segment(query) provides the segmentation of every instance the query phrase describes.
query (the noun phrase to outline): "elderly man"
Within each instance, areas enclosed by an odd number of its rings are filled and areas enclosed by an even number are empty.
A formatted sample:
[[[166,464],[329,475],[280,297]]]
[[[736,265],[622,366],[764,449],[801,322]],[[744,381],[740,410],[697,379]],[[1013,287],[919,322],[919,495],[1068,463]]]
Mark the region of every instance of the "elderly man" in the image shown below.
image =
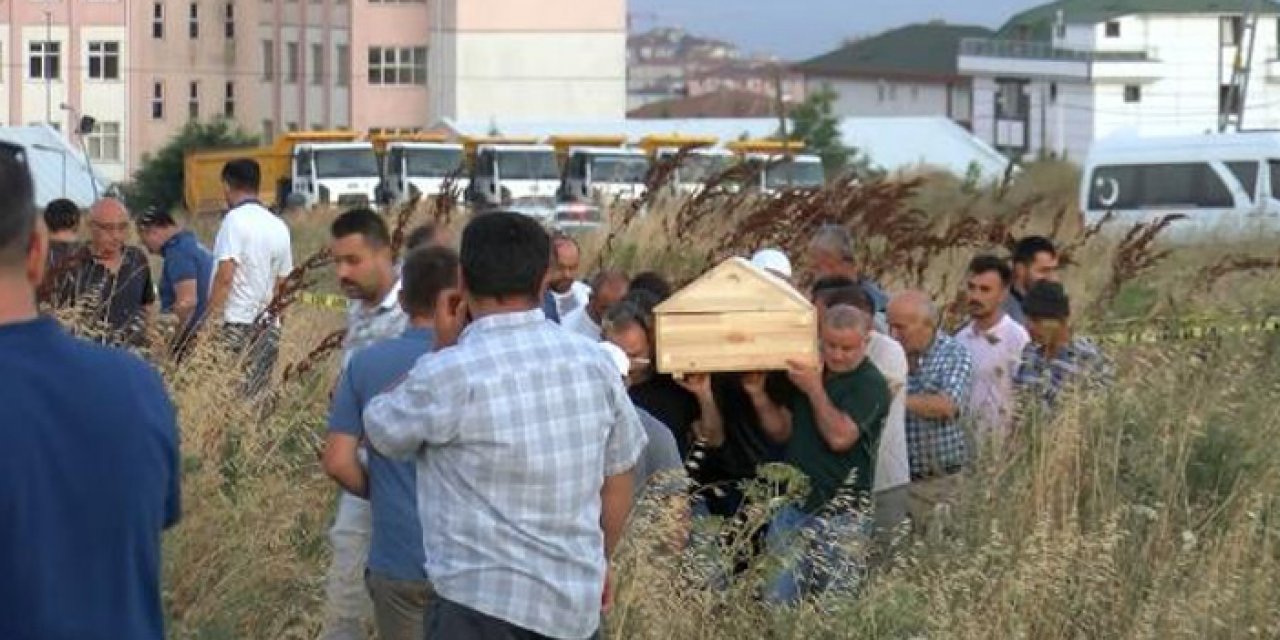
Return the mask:
[[[855,282],[866,294],[878,314],[884,313],[887,297],[876,283],[864,277],[856,261],[852,236],[848,229],[839,225],[827,224],[820,227],[815,233],[809,244],[809,261],[815,280],[836,276],[843,276]]]
[[[783,554],[789,546],[799,545],[799,552],[770,587],[768,596],[771,601],[792,604],[808,593],[828,589],[845,590],[855,585],[873,521],[865,515],[873,487],[878,441],[893,398],[886,380],[867,356],[866,349],[873,325],[870,316],[855,308],[839,304],[824,311],[820,334],[822,368],[791,362],[788,377],[800,391],[787,408],[776,405],[765,391],[764,374],[744,376],[743,383],[769,437],[788,446],[786,461],[809,478],[809,492],[800,506],[786,506],[776,515],[768,533],[771,551]]]
[[[594,341],[600,341],[602,337],[602,325],[605,312],[620,301],[627,295],[630,281],[624,272],[613,270],[603,270],[592,279],[589,301],[586,305],[574,310],[562,318],[561,323],[564,328]]]
[[[137,357],[72,338],[54,320],[40,315],[34,295],[45,269],[47,238],[34,203],[34,189],[25,164],[7,155],[0,158],[0,303],[0,403],[6,415],[0,421],[0,598],[0,637],[9,640],[61,639],[94,640],[160,640],[165,637],[161,585],[162,531],[180,518],[180,464],[176,414],[161,376]],[[98,219],[102,224],[119,225],[105,204]],[[113,241],[115,263],[121,262],[120,241]],[[113,239],[124,235],[113,225],[105,233]]]
[[[1008,436],[1013,414],[1013,380],[1024,348],[1030,340],[1026,330],[1003,310],[1007,299],[1011,274],[1008,265],[997,256],[977,256],[969,264],[966,297],[970,320],[954,337],[969,350],[973,361],[973,384],[967,411],[980,441],[999,442]]]
[[[644,431],[615,367],[597,344],[547,323],[539,306],[550,254],[549,238],[536,221],[517,213],[497,212],[473,218],[461,237],[461,302],[437,322],[434,355],[421,359],[398,387],[374,399],[364,411],[365,433],[376,450],[393,459],[415,458],[427,573],[437,594],[429,606],[426,638],[586,638],[598,635],[602,602],[608,602],[609,558],[622,534],[632,503],[634,468],[646,445]]]
[[[927,531],[936,530],[933,520],[957,499],[960,486],[960,473],[969,462],[970,451],[960,418],[968,400],[972,376],[972,358],[964,346],[938,329],[939,313],[928,295],[919,291],[906,291],[895,296],[888,306],[888,322],[892,336],[902,345],[907,355],[909,367],[906,406],[906,431],[912,480],[909,507],[914,524]]]
[[[350,301],[347,316],[348,327],[344,341],[343,366],[347,365],[357,352],[379,341],[399,336],[405,329],[407,317],[400,303],[401,282],[393,261],[389,229],[381,217],[369,208],[351,210],[337,217],[331,225],[331,250],[339,285]],[[330,537],[333,553],[327,584],[328,609],[324,639],[329,640],[344,640],[364,637],[362,618],[369,609],[369,598],[362,583],[370,542],[372,515],[369,501],[345,491],[341,493]],[[330,438],[326,445],[326,459],[358,464],[360,441],[352,438]],[[346,429],[355,425],[343,424]]]
[[[103,198],[91,207],[89,216],[90,242],[81,252],[88,252],[80,258],[72,278],[76,300],[87,302],[90,321],[97,324],[88,331],[100,342],[120,346],[145,347],[149,322],[153,316],[156,296],[149,264],[145,251],[126,244],[131,226],[129,214],[122,202],[113,198]]]
[[[1042,280],[1031,287],[1023,301],[1032,340],[1024,349],[1021,367],[1014,378],[1017,388],[1031,404],[1027,409],[1048,417],[1057,408],[1065,391],[1081,387],[1098,387],[1105,384],[1111,377],[1111,366],[1103,354],[1087,339],[1073,336],[1070,320],[1070,301],[1061,284]]]
[[[1025,325],[1026,320],[1022,307],[1024,296],[1037,281],[1058,281],[1059,258],[1057,249],[1051,239],[1041,236],[1028,236],[1019,240],[1013,249],[1011,283],[1009,294],[1003,305],[1005,312],[1016,321]]]
[[[380,640],[421,640],[424,636],[423,622],[431,589],[423,567],[425,560],[416,499],[416,469],[411,461],[391,461],[375,451],[368,451],[367,470],[357,454],[364,436],[363,410],[373,398],[405,376],[419,359],[430,352],[434,343],[436,318],[448,305],[448,297],[456,288],[458,260],[453,250],[439,246],[416,249],[407,254],[402,270],[404,283],[399,292],[399,305],[409,317],[408,328],[399,336],[377,342],[355,353],[344,368],[333,399],[324,457],[324,470],[345,489],[343,508],[351,508],[348,502],[361,498],[369,500],[372,530],[367,553],[367,572],[363,572],[372,602]],[[359,581],[362,572],[356,570],[341,578]],[[342,593],[342,586],[331,583],[331,598]],[[341,538],[335,538],[335,570],[340,570],[337,545]],[[367,535],[369,522],[361,523],[365,530],[351,533]],[[364,558],[348,558],[364,566]],[[342,552],[357,552],[359,546]],[[331,632],[341,625],[331,623]]]
[[[207,310],[213,267],[212,254],[203,246],[192,232],[184,229],[167,211],[149,211],[139,216],[136,223],[139,237],[150,253],[163,257],[160,284],[161,311],[176,318],[177,328],[173,343],[173,351],[180,358],[203,319]]]

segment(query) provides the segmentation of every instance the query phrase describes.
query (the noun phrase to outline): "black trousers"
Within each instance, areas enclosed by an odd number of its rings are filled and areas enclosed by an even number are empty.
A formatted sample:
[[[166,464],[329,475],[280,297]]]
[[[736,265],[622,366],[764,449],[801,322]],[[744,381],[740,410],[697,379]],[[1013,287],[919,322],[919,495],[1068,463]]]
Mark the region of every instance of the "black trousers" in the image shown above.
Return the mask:
[[[425,638],[429,640],[552,640],[546,636],[533,632],[440,597],[435,597],[428,605],[425,621]],[[600,640],[601,635],[598,630],[589,640]]]

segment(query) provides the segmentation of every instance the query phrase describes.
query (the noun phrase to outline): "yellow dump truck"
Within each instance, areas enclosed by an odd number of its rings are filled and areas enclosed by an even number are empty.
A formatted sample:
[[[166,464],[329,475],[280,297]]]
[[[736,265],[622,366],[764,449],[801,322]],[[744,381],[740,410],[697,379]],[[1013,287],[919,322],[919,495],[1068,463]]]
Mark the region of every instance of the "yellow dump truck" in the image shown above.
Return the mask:
[[[818,156],[806,153],[803,142],[766,139],[733,141],[725,147],[740,157],[742,161],[757,167],[759,171],[758,181],[749,186],[766,194],[772,194],[785,189],[820,189],[826,180],[821,160]]]
[[[375,201],[380,176],[372,142],[359,140],[357,133],[349,131],[286,132],[268,147],[225,149],[191,152],[184,159],[184,200],[188,210],[195,214],[225,210],[221,173],[224,163],[237,158],[250,158],[257,161],[261,169],[260,200],[269,207],[298,206],[308,207],[320,204],[347,206],[367,205]]]

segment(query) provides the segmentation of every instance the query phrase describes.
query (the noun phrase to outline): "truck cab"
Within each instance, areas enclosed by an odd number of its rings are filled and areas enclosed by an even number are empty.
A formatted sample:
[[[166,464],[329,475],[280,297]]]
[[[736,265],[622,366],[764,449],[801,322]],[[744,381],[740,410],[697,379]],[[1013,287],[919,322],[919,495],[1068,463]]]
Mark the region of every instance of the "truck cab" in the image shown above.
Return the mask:
[[[377,161],[371,144],[367,142],[320,142],[296,144],[292,150],[287,188],[282,202],[304,204],[309,207],[320,204],[344,207],[367,206],[375,202],[379,178]]]
[[[466,180],[462,174],[464,166],[464,150],[461,144],[445,142],[442,138],[433,140],[412,138],[388,140],[382,143],[375,141],[375,148],[381,147],[382,175],[379,201],[387,204],[408,202],[417,197],[432,197],[440,194],[452,177],[454,189],[465,189]]]
[[[534,139],[508,138],[472,138],[464,140],[464,149],[469,162],[469,182],[465,193],[466,201],[477,211],[501,209],[521,212],[543,220],[553,219],[555,214],[555,197],[560,177],[555,158],[554,148],[549,145],[536,144]]]
[[[825,182],[825,172],[820,158],[816,155],[803,153],[804,148],[801,143],[790,141],[766,140],[749,140],[731,143],[728,147],[742,158],[742,162],[753,168],[755,176],[749,188],[766,195],[774,195],[787,190],[820,190]]]
[[[550,140],[561,160],[563,170],[557,201],[564,204],[583,203],[604,206],[615,202],[638,199],[643,194],[650,166],[648,158],[642,150],[625,147],[625,136],[553,136]]]

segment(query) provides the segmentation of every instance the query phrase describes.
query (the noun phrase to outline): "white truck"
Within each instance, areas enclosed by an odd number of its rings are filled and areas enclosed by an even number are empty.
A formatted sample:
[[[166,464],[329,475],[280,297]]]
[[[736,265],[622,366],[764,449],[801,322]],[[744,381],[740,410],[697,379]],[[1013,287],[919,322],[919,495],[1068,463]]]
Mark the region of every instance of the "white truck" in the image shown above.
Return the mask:
[[[376,192],[379,181],[377,161],[371,144],[367,142],[334,143],[320,142],[295,145],[288,194],[285,199],[289,204],[304,204],[309,207],[319,204],[334,205],[341,207],[366,206],[376,201]]]
[[[803,144],[790,141],[766,140],[747,140],[734,142],[727,145],[730,150],[740,155],[742,161],[754,167],[758,173],[756,181],[747,187],[766,195],[774,195],[785,190],[819,190],[825,183],[825,172],[820,158],[816,155],[803,153]]]
[[[468,159],[469,181],[465,194],[466,200],[476,211],[501,209],[520,212],[545,221],[553,220],[556,212],[556,193],[559,187],[560,175],[553,146],[538,144],[532,139],[498,138],[467,138],[463,144]]]
[[[386,142],[382,156],[382,172],[381,201],[387,203],[405,203],[417,197],[434,197],[441,193],[452,177],[452,186],[459,194],[464,193],[467,182],[464,173],[464,150],[461,144],[435,141],[393,140]]]

